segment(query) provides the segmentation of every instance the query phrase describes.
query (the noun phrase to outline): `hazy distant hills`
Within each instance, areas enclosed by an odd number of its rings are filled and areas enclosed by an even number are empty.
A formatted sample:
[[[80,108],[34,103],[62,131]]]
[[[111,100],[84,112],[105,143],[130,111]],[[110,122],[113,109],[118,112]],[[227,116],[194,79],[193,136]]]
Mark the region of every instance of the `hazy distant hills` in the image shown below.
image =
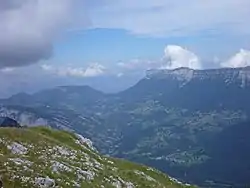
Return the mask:
[[[210,187],[226,187],[230,184],[234,187],[243,187],[250,183],[250,143],[249,135],[250,131],[250,67],[233,69],[195,70],[182,68],[174,70],[152,70],[147,72],[147,76],[132,87],[122,92],[115,94],[105,94],[86,86],[74,86],[60,87],[39,92],[32,95],[22,94],[15,95],[8,99],[1,100],[0,115],[7,115],[17,120],[22,124],[44,123],[59,128],[73,129],[90,138],[102,153],[135,161],[153,166],[185,181]]]

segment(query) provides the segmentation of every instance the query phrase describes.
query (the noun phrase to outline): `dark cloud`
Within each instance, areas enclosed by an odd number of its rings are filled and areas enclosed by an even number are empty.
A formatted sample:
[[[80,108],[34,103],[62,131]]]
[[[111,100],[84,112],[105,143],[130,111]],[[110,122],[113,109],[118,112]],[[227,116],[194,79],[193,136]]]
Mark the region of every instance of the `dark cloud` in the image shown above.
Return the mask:
[[[8,45],[1,45],[0,43],[0,68],[7,67],[13,67],[26,65],[38,62],[40,60],[44,59],[48,59],[52,54],[52,44],[48,43],[44,44],[42,44],[37,41],[31,41],[33,42],[23,43],[14,43],[12,46]]]
[[[7,10],[20,7],[22,4],[26,3],[27,0],[1,0],[0,3],[0,10]]]
[[[4,0],[0,0],[0,68],[7,67],[21,66],[38,62],[40,60],[49,58],[52,54],[54,40],[61,34],[75,24],[76,16],[79,12],[77,6],[80,1],[76,0]]]

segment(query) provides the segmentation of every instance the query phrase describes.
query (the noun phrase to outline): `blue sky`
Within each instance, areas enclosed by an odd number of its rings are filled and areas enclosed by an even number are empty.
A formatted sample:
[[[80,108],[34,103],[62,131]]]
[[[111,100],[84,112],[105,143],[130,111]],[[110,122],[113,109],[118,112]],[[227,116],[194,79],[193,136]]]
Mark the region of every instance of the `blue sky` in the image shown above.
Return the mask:
[[[163,40],[158,40],[153,38],[147,37],[140,37],[132,35],[127,32],[123,30],[113,29],[92,29],[90,30],[71,32],[67,33],[63,40],[59,42],[55,45],[55,55],[60,59],[68,59],[76,58],[76,61],[91,62],[113,62],[121,60],[129,60],[135,58],[158,58],[162,55],[162,51],[165,45]]]
[[[190,50],[200,55],[205,61],[213,61],[214,56],[224,59],[228,58],[233,54],[238,52],[240,48],[248,49],[250,46],[250,39],[246,36],[240,36],[217,34],[212,35],[212,34],[201,33],[197,35],[169,37],[165,36],[157,37],[136,35],[122,29],[91,29],[87,30],[66,32],[55,44],[54,51],[53,63],[72,63],[78,66],[80,66],[95,62],[106,64],[115,64],[121,61],[126,61],[128,62],[132,59],[151,59],[159,60],[164,54],[164,48],[168,45],[177,45],[188,48]]]
[[[230,67],[242,67],[250,65],[250,28],[249,24],[250,10],[250,0],[211,0],[207,1],[193,0],[186,1],[180,0],[79,0],[29,0],[25,1],[15,0],[1,0],[0,5],[0,83],[5,96],[20,91],[34,91],[48,87],[52,87],[60,85],[76,84],[78,85],[91,84],[104,90],[103,86],[109,86],[109,90],[118,90],[123,89],[133,84],[141,78],[147,69],[174,69],[180,67],[187,67],[195,69]]]

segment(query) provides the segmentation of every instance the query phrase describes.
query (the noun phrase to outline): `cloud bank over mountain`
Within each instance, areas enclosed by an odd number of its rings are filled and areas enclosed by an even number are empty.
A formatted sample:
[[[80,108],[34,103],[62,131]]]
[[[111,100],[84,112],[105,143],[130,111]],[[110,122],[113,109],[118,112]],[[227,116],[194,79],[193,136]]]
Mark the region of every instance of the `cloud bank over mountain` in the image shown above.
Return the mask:
[[[233,68],[242,67],[250,66],[250,51],[242,49],[239,52],[226,61],[221,63],[221,66],[224,67],[229,67]]]
[[[102,89],[104,91],[120,91],[132,85],[144,76],[146,70],[153,69],[172,69],[182,67],[188,67],[194,69],[207,69],[201,58],[194,52],[185,47],[174,45],[167,45],[163,51],[162,56],[157,59],[152,60],[140,59],[134,59],[130,61],[119,62],[111,64],[91,63],[88,65],[77,66],[73,64],[71,65],[49,64],[39,64],[26,67],[6,68],[2,68],[0,71],[0,84],[1,88],[0,97],[4,97],[21,91],[30,92],[38,91],[38,90],[61,85],[83,85],[88,84],[93,87]],[[223,61],[219,59],[216,59],[216,63],[214,68],[225,67],[232,67],[232,68],[244,66],[249,66],[250,52],[246,50],[239,50],[241,51]]]
[[[192,0],[185,2],[181,0],[112,0],[108,1],[86,0],[0,0],[0,86],[5,93],[11,93],[23,90],[31,91],[45,87],[67,84],[83,84],[86,79],[94,79],[103,86],[103,76],[122,79],[132,79],[136,81],[143,76],[145,71],[149,69],[173,69],[181,67],[187,67],[195,69],[248,66],[250,65],[249,39],[250,33],[249,21],[250,13],[250,0],[215,0],[205,1]],[[202,52],[209,51],[213,48],[210,60],[204,59]],[[230,50],[222,48],[221,44],[234,47]],[[61,38],[65,39],[64,44],[57,41]],[[225,49],[225,54],[221,55],[220,49]],[[244,48],[236,54],[235,49]],[[202,41],[213,41],[202,45]],[[121,37],[119,31],[126,32]],[[217,55],[216,62],[211,59]],[[91,38],[87,40],[82,39],[87,36]],[[144,46],[152,46],[152,48],[144,48]],[[86,47],[82,44],[87,41]],[[112,31],[110,36],[108,31]]]
[[[126,72],[136,71],[145,71],[151,69],[174,69],[178,68],[185,67],[193,69],[207,69],[206,65],[202,58],[198,56],[195,52],[193,52],[185,47],[180,46],[176,45],[167,45],[164,50],[164,54],[163,57],[155,60],[143,60],[137,59],[127,62],[122,62],[118,63],[119,68]],[[250,66],[250,50],[241,49],[240,51],[230,57],[226,58],[226,60],[221,60],[215,57],[210,64],[214,64],[214,68],[220,68],[226,67],[233,68]]]
[[[163,69],[174,69],[182,67],[186,67],[194,69],[201,69],[202,67],[202,65],[198,56],[194,53],[180,46],[174,45],[170,45],[166,47],[164,51],[165,53],[164,61],[164,65],[160,68]]]
[[[146,70],[155,69],[174,69],[178,68],[185,67],[192,69],[205,69],[207,68],[203,60],[194,52],[185,47],[176,45],[167,45],[163,51],[163,55],[157,59],[134,59],[127,61],[122,61],[115,63],[105,65],[100,63],[92,63],[82,67],[72,66],[55,66],[47,64],[41,65],[42,71],[55,76],[64,77],[75,77],[82,78],[93,77],[97,77],[105,75],[121,77],[125,75],[137,74],[141,76],[145,73]],[[250,66],[250,51],[242,49],[239,52],[223,61],[217,58],[212,63],[216,66],[212,68],[228,67],[233,68]],[[8,72],[8,69],[4,70]]]
[[[58,76],[71,77],[78,77],[82,78],[87,77],[93,77],[100,76],[104,74],[105,74],[106,69],[103,65],[96,63],[92,63],[94,64],[91,64],[87,67],[86,68],[78,67],[67,66],[61,67],[56,67],[49,65],[46,64],[42,65],[41,66],[42,69],[47,72]]]

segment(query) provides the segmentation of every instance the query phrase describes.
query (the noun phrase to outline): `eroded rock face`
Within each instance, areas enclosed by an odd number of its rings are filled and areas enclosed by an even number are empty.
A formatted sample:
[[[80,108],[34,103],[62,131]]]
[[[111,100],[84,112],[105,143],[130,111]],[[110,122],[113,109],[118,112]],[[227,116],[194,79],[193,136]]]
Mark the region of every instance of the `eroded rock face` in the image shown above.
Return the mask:
[[[76,142],[79,144],[83,145],[87,145],[88,147],[94,151],[96,151],[96,150],[93,145],[92,141],[90,139],[86,138],[79,134],[75,134],[78,139]]]
[[[36,185],[42,188],[46,188],[55,187],[55,181],[52,179],[48,177],[44,178],[42,177],[38,177],[40,178],[36,178],[35,182],[35,186]]]
[[[165,69],[161,70],[151,70],[147,71],[147,75],[146,78],[149,79],[164,79],[168,78],[186,83],[187,83],[195,79],[196,80],[211,80],[218,79],[223,81],[227,84],[233,83],[237,83],[241,85],[241,87],[246,87],[250,86],[250,67],[238,68],[230,68],[216,69],[200,70],[196,70],[183,67],[172,70]]]
[[[8,149],[14,154],[24,155],[27,154],[28,150],[26,147],[21,144],[17,143],[18,142],[13,142],[12,144],[7,146]]]

